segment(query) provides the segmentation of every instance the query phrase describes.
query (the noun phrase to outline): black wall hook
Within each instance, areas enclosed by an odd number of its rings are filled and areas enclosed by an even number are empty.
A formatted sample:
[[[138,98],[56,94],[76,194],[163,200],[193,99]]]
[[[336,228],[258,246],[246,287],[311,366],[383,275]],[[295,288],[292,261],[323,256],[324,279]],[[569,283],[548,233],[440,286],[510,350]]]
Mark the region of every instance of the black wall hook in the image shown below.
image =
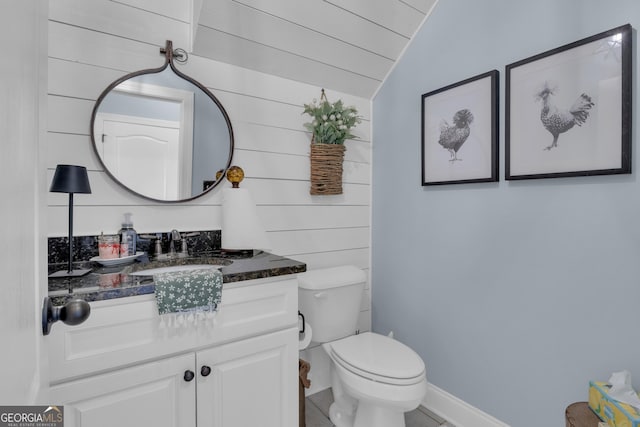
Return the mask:
[[[45,296],[42,311],[42,325],[43,335],[48,335],[50,332],[52,324],[59,320],[68,325],[77,325],[82,323],[89,317],[91,309],[89,303],[81,299],[74,299],[68,302],[64,306],[58,307],[54,307],[50,298]]]

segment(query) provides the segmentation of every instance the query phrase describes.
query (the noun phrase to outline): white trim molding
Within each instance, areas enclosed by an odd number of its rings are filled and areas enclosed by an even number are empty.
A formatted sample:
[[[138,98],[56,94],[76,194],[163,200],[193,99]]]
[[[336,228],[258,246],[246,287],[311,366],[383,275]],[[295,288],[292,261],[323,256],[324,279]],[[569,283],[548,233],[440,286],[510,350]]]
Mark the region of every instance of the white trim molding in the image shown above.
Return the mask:
[[[427,409],[456,427],[510,427],[509,425],[474,407],[434,385],[429,383],[427,387],[427,393],[421,405]]]

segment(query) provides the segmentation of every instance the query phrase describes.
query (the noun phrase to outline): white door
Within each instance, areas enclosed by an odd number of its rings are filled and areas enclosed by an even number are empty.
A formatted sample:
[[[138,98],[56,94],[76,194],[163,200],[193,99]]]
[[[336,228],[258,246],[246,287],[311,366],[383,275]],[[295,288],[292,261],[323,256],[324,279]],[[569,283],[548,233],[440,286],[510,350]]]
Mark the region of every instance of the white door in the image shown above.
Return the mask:
[[[46,391],[48,380],[43,359],[45,352],[41,349],[45,344],[39,323],[43,296],[46,295],[46,202],[46,166],[43,159],[46,134],[47,56],[48,1],[9,0],[0,2],[0,35],[3,40],[11,40],[3,49],[9,60],[0,60],[0,131],[2,138],[0,145],[0,191],[2,198],[0,205],[0,233],[3,242],[0,246],[0,273],[2,277],[2,297],[0,301],[0,335],[3,345],[0,367],[0,401],[2,405],[47,404],[47,397],[40,392]]]
[[[138,427],[142,426],[165,427],[196,427],[196,378],[194,370],[194,353],[165,359],[58,385],[51,388],[51,397],[56,403],[64,405],[65,427]],[[191,380],[184,376],[192,375]]]
[[[294,427],[298,425],[298,370],[297,329],[293,328],[287,330],[244,340],[201,351],[196,354],[196,366],[198,377],[197,405],[198,409],[197,427],[240,427],[249,426],[272,427]],[[207,375],[203,372],[203,368],[210,368],[211,372]]]
[[[179,199],[181,189],[185,183],[182,168],[183,161],[179,138],[180,131],[178,122],[163,121],[126,116],[99,114],[95,122],[95,137],[100,139],[100,156],[106,167],[122,183],[136,192],[153,198],[165,200]],[[190,175],[188,185],[190,196]]]

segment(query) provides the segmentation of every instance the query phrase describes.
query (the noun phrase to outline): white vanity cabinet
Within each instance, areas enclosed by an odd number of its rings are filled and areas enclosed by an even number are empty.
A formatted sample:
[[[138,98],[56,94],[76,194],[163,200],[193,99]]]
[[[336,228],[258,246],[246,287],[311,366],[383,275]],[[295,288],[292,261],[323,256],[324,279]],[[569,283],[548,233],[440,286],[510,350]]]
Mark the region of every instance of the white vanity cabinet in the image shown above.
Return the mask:
[[[298,331],[294,329],[266,335],[203,350],[196,353],[198,369],[197,396],[197,427],[259,426],[263,427],[296,426],[298,422],[298,355],[297,344],[292,346],[292,337],[297,343]],[[205,376],[207,367],[211,368],[210,374]]]
[[[161,328],[153,295],[138,296],[92,303],[92,312],[86,323],[73,327],[56,323],[48,337],[51,380],[50,401],[65,408],[65,425],[74,427],[131,426],[149,425],[167,427],[239,427],[255,425],[270,427],[295,427],[298,422],[298,369],[297,280],[288,275],[276,278],[224,284],[221,308],[212,326],[175,329]]]
[[[64,426],[69,427],[134,427],[143,426],[166,427],[196,427],[196,384],[194,380],[188,382],[183,378],[186,371],[194,372],[195,366],[194,353],[168,358],[155,362],[150,362],[61,384],[52,388],[52,400],[64,405]]]

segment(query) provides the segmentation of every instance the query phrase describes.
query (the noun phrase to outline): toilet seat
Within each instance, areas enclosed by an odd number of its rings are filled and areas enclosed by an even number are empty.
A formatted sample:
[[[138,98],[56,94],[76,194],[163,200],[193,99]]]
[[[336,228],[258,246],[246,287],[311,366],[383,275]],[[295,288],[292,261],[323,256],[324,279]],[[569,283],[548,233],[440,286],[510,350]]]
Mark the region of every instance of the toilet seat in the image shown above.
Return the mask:
[[[425,379],[425,365],[421,358],[410,348],[400,342],[379,334],[366,332],[330,343],[330,351],[335,363],[352,373],[372,381],[400,386],[417,384]]]

